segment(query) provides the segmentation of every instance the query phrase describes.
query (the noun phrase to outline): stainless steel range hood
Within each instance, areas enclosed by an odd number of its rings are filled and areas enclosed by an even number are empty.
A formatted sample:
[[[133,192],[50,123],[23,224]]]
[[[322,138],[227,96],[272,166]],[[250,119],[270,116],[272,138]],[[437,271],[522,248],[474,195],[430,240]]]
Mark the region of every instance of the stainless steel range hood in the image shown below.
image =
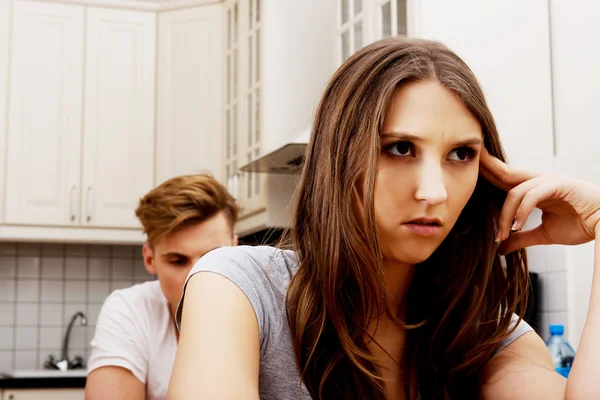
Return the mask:
[[[303,163],[307,144],[305,143],[289,143],[241,167],[240,170],[246,172],[270,173],[281,174],[287,174],[291,175],[299,172]]]

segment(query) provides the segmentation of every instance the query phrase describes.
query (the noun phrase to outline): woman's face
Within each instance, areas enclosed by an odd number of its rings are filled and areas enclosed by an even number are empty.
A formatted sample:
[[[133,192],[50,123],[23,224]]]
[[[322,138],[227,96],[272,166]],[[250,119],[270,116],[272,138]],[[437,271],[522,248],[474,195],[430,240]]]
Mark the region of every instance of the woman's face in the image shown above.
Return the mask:
[[[376,221],[381,248],[385,261],[413,264],[422,262],[431,256],[451,230],[475,189],[479,171],[479,158],[483,145],[483,137],[480,124],[458,97],[434,80],[407,83],[397,92],[386,114],[381,135],[381,152],[374,196]]]

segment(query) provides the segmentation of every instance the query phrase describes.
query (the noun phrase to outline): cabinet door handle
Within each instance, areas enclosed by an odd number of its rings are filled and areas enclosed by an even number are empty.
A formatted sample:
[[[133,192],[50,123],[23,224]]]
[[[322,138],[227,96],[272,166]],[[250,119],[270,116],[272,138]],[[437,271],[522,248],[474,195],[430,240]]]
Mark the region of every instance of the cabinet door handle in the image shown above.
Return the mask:
[[[87,189],[87,208],[86,206],[87,221],[90,222],[92,218],[92,204],[91,206],[92,198],[91,194],[92,192],[92,188],[90,185]]]
[[[72,222],[75,221],[77,212],[77,196],[76,198],[77,193],[76,191],[77,187],[75,184],[71,189],[71,199],[70,203],[71,207],[71,215],[70,219]]]

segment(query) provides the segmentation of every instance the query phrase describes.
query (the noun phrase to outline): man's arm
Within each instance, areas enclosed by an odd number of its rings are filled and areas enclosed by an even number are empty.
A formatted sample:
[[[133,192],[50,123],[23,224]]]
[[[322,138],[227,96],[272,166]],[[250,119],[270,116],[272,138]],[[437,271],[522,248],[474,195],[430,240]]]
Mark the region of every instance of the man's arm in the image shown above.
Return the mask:
[[[85,400],[144,400],[146,396],[146,392],[145,385],[139,380],[128,370],[121,367],[107,366],[96,369],[88,375],[85,390]]]
[[[100,312],[96,326],[96,331],[91,344],[91,354],[88,363],[88,374],[85,391],[85,400],[146,400],[146,388],[145,381],[147,365],[147,338],[144,333],[148,328],[144,312],[123,293],[114,292],[107,297]]]

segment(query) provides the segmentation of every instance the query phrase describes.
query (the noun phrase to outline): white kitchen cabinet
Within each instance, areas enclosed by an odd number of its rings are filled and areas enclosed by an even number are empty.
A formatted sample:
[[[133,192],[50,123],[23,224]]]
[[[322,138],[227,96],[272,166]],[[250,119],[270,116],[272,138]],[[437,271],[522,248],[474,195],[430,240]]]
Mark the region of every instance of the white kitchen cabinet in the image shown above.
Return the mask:
[[[162,13],[158,17],[157,124],[156,149],[156,185],[174,176],[202,172],[209,172],[221,181],[222,165],[223,105],[224,77],[223,38],[224,34],[223,4],[213,4],[204,6]]]
[[[407,21],[408,9],[407,0],[337,0],[337,18],[338,30],[337,55],[340,63],[346,60],[353,53],[370,43],[386,37],[407,34]]]
[[[139,224],[133,211],[140,197],[153,187],[154,179],[155,40],[156,34],[156,15],[145,12],[88,7],[87,12],[85,103],[83,141],[83,160],[81,216],[83,225],[102,227],[137,228]]]
[[[241,167],[277,149],[309,131],[320,96],[336,65],[336,46],[335,3],[312,0],[300,2],[283,2],[275,0],[230,0],[225,2],[225,100],[225,130],[223,149],[223,174],[229,190],[235,195],[242,209],[240,221],[237,226],[238,234],[250,233],[267,226],[286,226],[289,222],[290,211],[287,207],[295,186],[295,177],[270,175],[253,172],[239,172]]]
[[[14,29],[12,47],[7,151],[6,194],[6,223],[46,225],[75,225],[79,223],[79,198],[80,188],[81,138],[84,8],[80,6],[18,1],[14,5]]]
[[[84,400],[84,389],[7,389],[3,391],[3,400]]]
[[[5,187],[4,183],[5,171],[5,155],[6,128],[7,118],[7,90],[8,80],[9,58],[9,44],[11,21],[11,7],[12,3],[9,1],[1,1],[0,4],[0,188]],[[0,224],[4,219],[4,201],[3,196],[0,196]]]

